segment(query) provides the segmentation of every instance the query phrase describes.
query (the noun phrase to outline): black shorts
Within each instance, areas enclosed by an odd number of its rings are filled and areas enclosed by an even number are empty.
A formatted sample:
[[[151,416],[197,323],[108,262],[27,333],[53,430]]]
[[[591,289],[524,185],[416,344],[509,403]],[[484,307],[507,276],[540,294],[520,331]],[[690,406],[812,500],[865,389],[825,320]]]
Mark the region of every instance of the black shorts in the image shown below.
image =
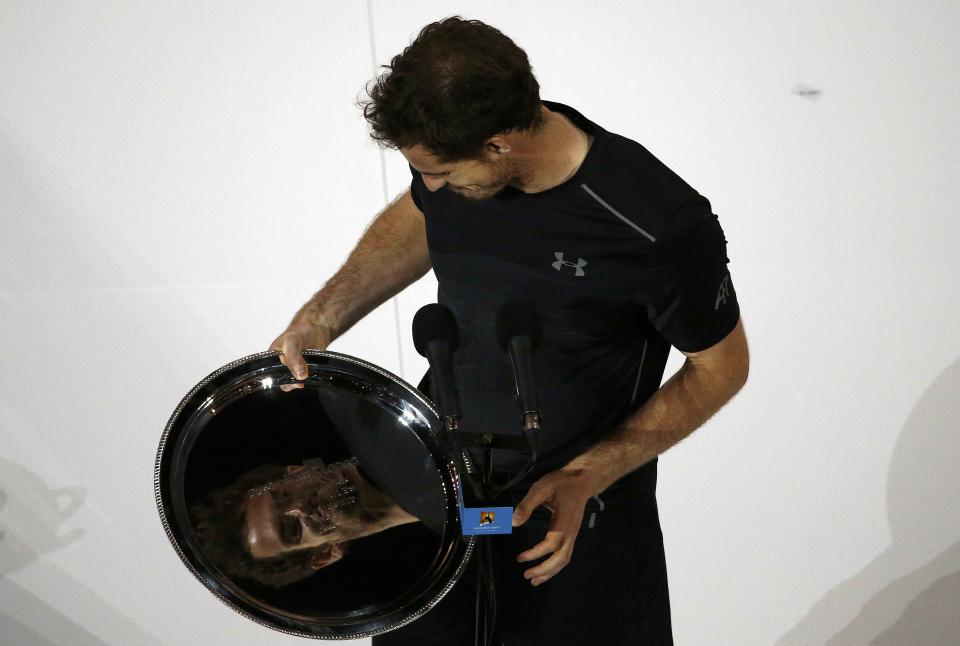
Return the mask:
[[[655,496],[656,460],[637,470],[588,503],[570,563],[554,577],[534,588],[522,573],[537,562],[516,563],[516,555],[541,541],[546,534],[551,512],[539,508],[523,526],[513,529],[513,534],[487,537],[492,542],[497,598],[497,619],[494,644],[505,646],[586,646],[603,645],[664,646],[673,645],[664,549]],[[373,646],[474,646],[477,553],[473,555],[464,575],[438,605],[417,620],[398,629],[373,638]]]

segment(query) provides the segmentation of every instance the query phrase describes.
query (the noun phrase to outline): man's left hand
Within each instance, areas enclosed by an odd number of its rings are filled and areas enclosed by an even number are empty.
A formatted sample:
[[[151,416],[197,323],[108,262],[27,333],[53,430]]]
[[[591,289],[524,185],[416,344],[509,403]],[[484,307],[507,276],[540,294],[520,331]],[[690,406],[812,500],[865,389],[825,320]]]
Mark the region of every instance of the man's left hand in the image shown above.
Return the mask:
[[[569,563],[584,514],[586,502],[601,490],[592,474],[582,469],[561,469],[547,474],[533,484],[525,496],[516,506],[513,516],[513,527],[525,524],[533,510],[542,505],[552,512],[552,516],[545,538],[538,544],[518,555],[517,562],[523,562],[537,559],[549,554],[553,554],[540,564],[525,571],[524,577],[531,580],[532,585],[537,586],[551,578]]]

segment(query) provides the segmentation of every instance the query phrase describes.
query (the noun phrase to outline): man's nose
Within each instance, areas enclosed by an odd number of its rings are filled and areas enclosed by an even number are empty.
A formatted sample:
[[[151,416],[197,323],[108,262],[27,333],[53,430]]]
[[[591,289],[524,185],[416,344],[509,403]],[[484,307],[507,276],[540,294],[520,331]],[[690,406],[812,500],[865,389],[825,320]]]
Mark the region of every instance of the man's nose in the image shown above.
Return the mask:
[[[425,185],[431,192],[435,192],[448,183],[444,178],[439,178],[422,176]]]

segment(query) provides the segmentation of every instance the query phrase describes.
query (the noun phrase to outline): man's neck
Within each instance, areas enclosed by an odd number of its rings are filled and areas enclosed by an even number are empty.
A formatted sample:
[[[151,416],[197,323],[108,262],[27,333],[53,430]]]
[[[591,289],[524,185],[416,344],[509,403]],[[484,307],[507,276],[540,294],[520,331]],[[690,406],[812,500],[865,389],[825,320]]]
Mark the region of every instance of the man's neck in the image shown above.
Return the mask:
[[[529,169],[529,177],[525,178],[521,172],[522,185],[517,187],[526,193],[540,193],[563,183],[575,174],[585,159],[594,138],[577,127],[566,115],[543,108],[547,111],[547,123],[539,135],[540,139],[545,144],[539,162]]]

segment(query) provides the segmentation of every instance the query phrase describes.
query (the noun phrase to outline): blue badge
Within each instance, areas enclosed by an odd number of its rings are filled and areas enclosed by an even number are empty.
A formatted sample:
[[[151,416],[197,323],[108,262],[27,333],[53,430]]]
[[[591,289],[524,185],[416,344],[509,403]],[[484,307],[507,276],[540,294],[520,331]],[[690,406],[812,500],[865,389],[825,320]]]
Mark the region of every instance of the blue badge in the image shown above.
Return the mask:
[[[458,482],[457,492],[460,517],[463,535],[504,534],[512,534],[513,507],[464,507],[462,487]]]

